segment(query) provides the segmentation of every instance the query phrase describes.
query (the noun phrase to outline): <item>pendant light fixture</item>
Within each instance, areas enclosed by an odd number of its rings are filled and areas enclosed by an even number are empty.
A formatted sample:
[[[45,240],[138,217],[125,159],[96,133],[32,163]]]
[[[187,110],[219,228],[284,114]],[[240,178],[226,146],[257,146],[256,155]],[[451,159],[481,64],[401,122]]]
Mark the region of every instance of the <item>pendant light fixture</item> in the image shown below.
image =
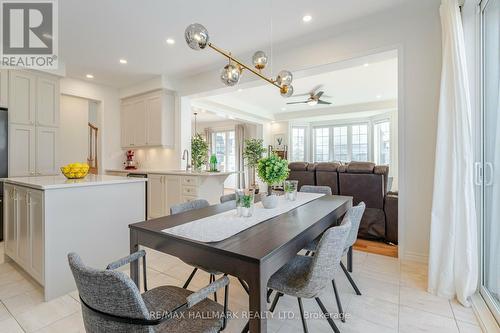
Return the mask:
[[[286,97],[292,96],[293,92],[293,87],[291,84],[293,80],[293,76],[291,72],[287,70],[280,71],[275,79],[264,76],[261,72],[266,66],[268,61],[267,55],[262,51],[255,52],[252,58],[254,68],[250,67],[235,57],[229,52],[217,47],[209,41],[209,35],[207,29],[199,23],[195,23],[188,26],[185,31],[185,39],[188,46],[194,50],[202,50],[208,47],[224,56],[228,59],[228,64],[222,70],[220,76],[222,82],[228,86],[233,86],[239,83],[243,70],[246,69],[267,82],[279,88],[281,96]]]

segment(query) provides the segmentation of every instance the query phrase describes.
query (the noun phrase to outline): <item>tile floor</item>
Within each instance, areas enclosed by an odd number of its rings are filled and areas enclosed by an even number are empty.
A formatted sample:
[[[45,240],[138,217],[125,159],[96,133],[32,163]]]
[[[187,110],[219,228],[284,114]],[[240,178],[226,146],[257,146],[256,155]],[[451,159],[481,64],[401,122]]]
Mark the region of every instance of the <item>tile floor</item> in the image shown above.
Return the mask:
[[[481,331],[471,309],[463,307],[454,301],[449,301],[430,295],[425,291],[427,266],[418,263],[410,262],[400,263],[397,259],[355,251],[353,276],[362,292],[362,296],[356,296],[341,271],[336,279],[345,311],[348,316],[346,323],[336,322],[342,332],[401,332],[472,333]],[[41,288],[12,262],[0,262],[0,333],[31,332],[43,332],[60,333],[84,332],[83,321],[76,291],[49,302],[43,302]],[[180,286],[192,270],[177,259],[154,251],[148,251],[148,280],[150,288],[158,285],[171,284]],[[268,322],[269,331],[281,333],[302,332],[297,300],[286,296],[279,301],[276,311],[277,315]],[[308,320],[309,331],[313,333],[332,332],[325,319],[314,319],[314,315],[319,313],[319,308],[313,300],[304,300],[305,311],[312,318]],[[232,279],[229,298],[231,310],[237,314],[247,309],[247,296],[236,280]],[[321,298],[331,313],[337,311],[331,287],[328,287]],[[199,289],[208,283],[208,274],[198,273],[191,284],[190,289]],[[225,332],[240,332],[245,323],[245,319],[233,319]],[[0,261],[4,258],[0,249]]]

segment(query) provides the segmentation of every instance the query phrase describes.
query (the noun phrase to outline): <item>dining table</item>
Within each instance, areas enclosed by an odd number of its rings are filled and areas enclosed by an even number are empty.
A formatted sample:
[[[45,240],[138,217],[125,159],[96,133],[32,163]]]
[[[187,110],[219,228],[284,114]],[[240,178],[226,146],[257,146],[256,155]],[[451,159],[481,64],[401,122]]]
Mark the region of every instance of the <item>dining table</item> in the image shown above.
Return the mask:
[[[249,311],[246,316],[249,320],[249,330],[253,333],[267,333],[267,320],[269,313],[267,309],[267,282],[272,275],[301,251],[305,245],[317,238],[327,229],[337,224],[353,203],[353,198],[349,196],[325,195],[259,223],[228,238],[215,242],[204,242],[164,232],[164,230],[222,213],[235,207],[227,204],[219,204],[178,214],[166,216],[129,225],[130,237],[130,252],[134,253],[142,246],[177,257],[183,261],[222,272],[245,281],[249,288]],[[136,260],[130,266],[130,276],[137,286],[140,286],[139,265]],[[348,255],[348,266],[351,271],[352,248]]]

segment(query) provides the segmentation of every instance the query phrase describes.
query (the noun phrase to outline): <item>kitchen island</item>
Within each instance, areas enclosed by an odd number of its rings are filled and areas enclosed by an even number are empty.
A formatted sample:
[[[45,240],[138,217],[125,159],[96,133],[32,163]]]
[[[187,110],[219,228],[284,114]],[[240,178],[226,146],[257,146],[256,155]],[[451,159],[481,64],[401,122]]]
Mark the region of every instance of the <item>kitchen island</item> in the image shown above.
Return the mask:
[[[213,172],[201,171],[169,170],[137,169],[133,170],[113,169],[109,169],[105,171],[111,175],[143,174],[148,176],[148,219],[156,218],[168,215],[171,206],[196,199],[206,199],[211,205],[220,203],[220,198],[224,193],[224,183],[227,177],[238,172]]]
[[[14,261],[43,286],[45,300],[50,300],[76,289],[72,274],[68,266],[67,255],[70,251],[78,253],[88,265],[98,268],[105,268],[108,263],[128,254],[129,250],[128,224],[145,220],[145,183],[147,179],[97,175],[89,175],[83,179],[69,180],[62,176],[24,177],[3,179],[5,196],[4,201],[4,223],[5,255]]]

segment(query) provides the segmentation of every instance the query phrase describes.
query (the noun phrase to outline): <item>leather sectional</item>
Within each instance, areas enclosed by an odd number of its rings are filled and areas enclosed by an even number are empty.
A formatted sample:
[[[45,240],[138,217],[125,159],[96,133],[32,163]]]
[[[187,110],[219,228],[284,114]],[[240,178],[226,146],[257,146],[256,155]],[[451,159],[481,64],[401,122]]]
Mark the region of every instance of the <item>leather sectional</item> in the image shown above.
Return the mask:
[[[378,166],[370,162],[353,162],[346,164],[334,162],[311,163],[303,162],[293,162],[289,164],[290,173],[288,179],[299,180],[299,188],[303,185],[313,185],[330,186],[333,194],[353,196],[353,204],[356,205],[363,200],[367,206],[359,229],[358,238],[381,240],[398,244],[398,199],[397,192],[388,192],[388,166]]]

